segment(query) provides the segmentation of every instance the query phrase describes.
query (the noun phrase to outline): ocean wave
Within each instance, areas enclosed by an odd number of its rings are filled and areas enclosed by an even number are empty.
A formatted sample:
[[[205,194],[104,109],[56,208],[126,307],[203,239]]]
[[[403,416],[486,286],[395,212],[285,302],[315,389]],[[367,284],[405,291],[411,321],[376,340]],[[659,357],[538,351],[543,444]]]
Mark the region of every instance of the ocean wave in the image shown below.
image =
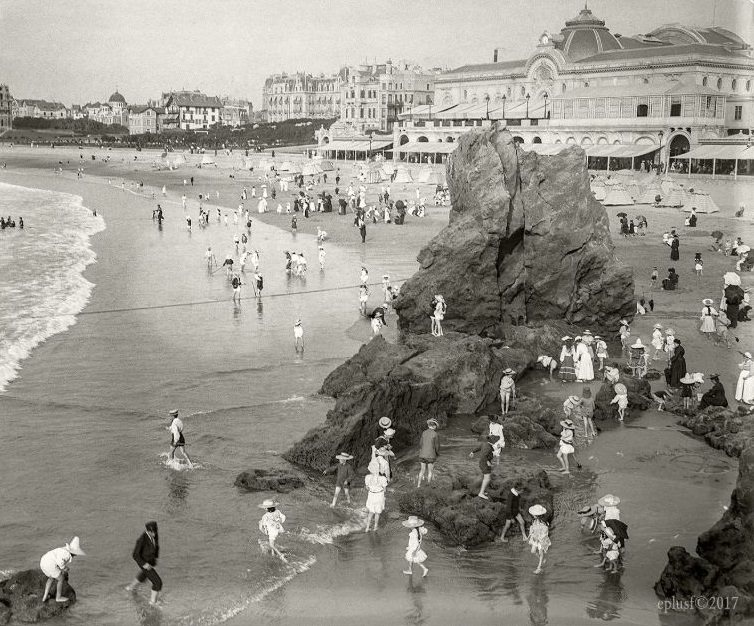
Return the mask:
[[[88,303],[94,285],[83,277],[84,270],[97,259],[90,245],[90,237],[106,228],[102,216],[95,217],[83,204],[83,199],[79,196],[17,186],[0,183],[0,214],[19,214],[24,216],[27,227],[0,256],[0,269],[7,281],[0,287],[0,331],[3,337],[0,343],[0,392],[5,391],[7,384],[17,376],[23,362],[35,347],[53,335],[63,332],[75,324],[77,315]]]
[[[336,538],[352,534],[356,532],[363,532],[365,525],[367,514],[366,509],[356,509],[348,520],[338,524],[332,525],[317,525],[313,531],[303,526],[296,535],[311,543],[322,545],[332,544]]]

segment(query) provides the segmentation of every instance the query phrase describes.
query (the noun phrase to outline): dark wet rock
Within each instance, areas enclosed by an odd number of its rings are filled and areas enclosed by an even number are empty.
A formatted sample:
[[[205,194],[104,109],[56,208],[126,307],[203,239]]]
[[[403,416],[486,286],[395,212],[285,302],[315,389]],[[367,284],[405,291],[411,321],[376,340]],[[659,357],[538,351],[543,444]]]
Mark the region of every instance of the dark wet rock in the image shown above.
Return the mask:
[[[680,416],[680,423],[691,430],[695,434],[703,437],[711,447],[723,450],[728,456],[738,457],[749,442],[754,441],[754,424],[750,417],[744,417],[737,411],[721,407],[708,407],[702,411],[684,411],[679,406],[672,411]]]
[[[489,501],[476,497],[482,479],[474,475],[458,474],[442,475],[430,486],[403,492],[399,498],[399,509],[406,514],[416,515],[434,524],[446,539],[453,544],[468,547],[492,541],[499,537],[505,522],[505,508],[511,487],[518,483],[522,488],[520,504],[521,513],[528,524],[532,521],[527,509],[534,504],[541,504],[548,509],[547,521],[551,521],[553,508],[552,488],[545,470],[504,462],[494,469],[491,482],[486,492],[490,497]],[[521,536],[517,525],[509,530],[509,537],[514,538]]]
[[[391,370],[416,353],[416,351],[406,346],[398,344],[390,344],[380,335],[363,345],[356,354],[330,373],[326,378],[319,393],[337,398],[341,393],[354,386],[364,383],[376,383],[387,375]]]
[[[618,382],[624,384],[628,392],[628,406],[625,421],[629,422],[637,416],[637,410],[646,410],[652,405],[651,394],[651,385],[647,380],[621,374]],[[612,423],[617,425],[617,404],[610,404],[615,396],[614,385],[605,381],[601,386],[595,397],[594,419],[604,422],[599,425],[601,429]]]
[[[63,595],[69,599],[64,603],[59,603],[54,600],[55,590],[53,586],[53,598],[42,604],[42,598],[47,578],[39,569],[19,571],[0,583],[0,607],[5,607],[0,609],[0,624],[7,623],[2,621],[6,616],[16,622],[33,623],[45,621],[62,615],[70,606],[76,602],[76,593],[66,580],[63,587]]]
[[[287,493],[304,485],[303,477],[297,473],[283,469],[264,470],[266,469],[252,469],[240,473],[236,478],[234,484],[237,487],[249,492],[268,491],[274,491],[280,493]]]
[[[428,333],[433,295],[443,294],[449,306],[443,327],[468,333],[498,336],[499,328],[552,319],[595,328],[615,328],[620,318],[633,315],[634,293],[632,270],[616,261],[605,209],[592,196],[583,152],[577,148],[566,148],[556,157],[546,157],[516,149],[511,134],[496,126],[488,130],[470,132],[461,138],[446,171],[453,204],[448,225],[419,254],[420,270],[402,286],[396,305],[401,330],[416,333]]]
[[[683,548],[677,546],[670,549],[668,556],[669,561],[655,587],[656,593],[665,598],[688,599],[692,596],[716,597],[724,599],[722,607],[701,611],[709,623],[718,618],[731,618],[735,621],[754,616],[754,447],[747,446],[739,457],[739,476],[729,506],[721,518],[714,526],[699,537],[696,551],[699,557],[691,555]]]
[[[560,417],[556,407],[543,405],[540,399],[525,397],[521,397],[515,405],[515,408],[502,419],[506,447],[528,449],[554,447],[559,440],[559,434],[562,429],[559,423]],[[485,415],[472,424],[471,431],[479,435],[486,435],[489,431],[490,418]]]

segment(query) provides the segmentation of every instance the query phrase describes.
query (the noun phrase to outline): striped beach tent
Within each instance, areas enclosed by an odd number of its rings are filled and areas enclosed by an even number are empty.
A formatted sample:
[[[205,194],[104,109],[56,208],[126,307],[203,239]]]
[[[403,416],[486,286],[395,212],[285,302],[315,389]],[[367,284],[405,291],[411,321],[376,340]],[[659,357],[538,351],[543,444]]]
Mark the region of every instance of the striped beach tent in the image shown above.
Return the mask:
[[[605,199],[601,201],[603,205],[607,206],[628,205],[633,205],[634,201],[624,187],[619,184],[614,184],[607,187]]]

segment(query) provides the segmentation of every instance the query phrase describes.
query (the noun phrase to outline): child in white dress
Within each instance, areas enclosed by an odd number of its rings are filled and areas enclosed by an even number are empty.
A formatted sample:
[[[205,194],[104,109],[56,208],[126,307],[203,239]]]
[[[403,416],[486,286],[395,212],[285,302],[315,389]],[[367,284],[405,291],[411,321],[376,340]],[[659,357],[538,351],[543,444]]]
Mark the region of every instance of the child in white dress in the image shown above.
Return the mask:
[[[278,502],[268,499],[259,504],[259,508],[266,509],[266,513],[262,517],[259,522],[259,529],[263,534],[267,536],[269,547],[272,553],[276,555],[285,562],[286,560],[284,555],[276,545],[276,538],[281,534],[285,532],[282,525],[285,521],[286,517],[281,511],[277,510]]]
[[[427,557],[427,555],[421,546],[423,537],[427,534],[427,530],[424,526],[425,522],[415,516],[410,516],[408,519],[402,522],[403,526],[411,529],[409,537],[409,542],[406,550],[405,557],[408,563],[408,570],[403,571],[404,575],[413,575],[413,564],[418,564],[422,571],[422,577],[426,577],[429,570],[423,564]]]

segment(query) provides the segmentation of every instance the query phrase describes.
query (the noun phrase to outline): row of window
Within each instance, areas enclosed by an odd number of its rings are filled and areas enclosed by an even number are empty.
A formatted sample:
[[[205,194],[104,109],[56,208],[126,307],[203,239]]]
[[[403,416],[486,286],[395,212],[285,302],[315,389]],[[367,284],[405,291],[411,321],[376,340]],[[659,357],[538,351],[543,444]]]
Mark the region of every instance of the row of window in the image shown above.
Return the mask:
[[[731,79],[730,86],[731,91],[737,91],[739,84],[738,79],[734,78],[735,79]],[[744,84],[746,93],[747,92],[751,91],[752,81],[748,78]],[[716,82],[716,88],[721,91],[723,87],[723,78],[718,78]],[[702,81],[702,86],[708,86],[709,78],[705,76]]]
[[[552,105],[552,115],[554,119],[592,118],[675,117],[699,117],[724,118],[723,101],[722,97],[688,95],[667,97],[661,96],[609,98],[579,98],[571,100],[555,100]]]
[[[308,92],[332,92],[336,91],[336,87],[335,83],[323,83],[321,84],[297,85],[293,89],[286,86],[277,86],[273,87],[272,92],[274,94],[281,94],[293,92],[299,92],[303,91]]]

